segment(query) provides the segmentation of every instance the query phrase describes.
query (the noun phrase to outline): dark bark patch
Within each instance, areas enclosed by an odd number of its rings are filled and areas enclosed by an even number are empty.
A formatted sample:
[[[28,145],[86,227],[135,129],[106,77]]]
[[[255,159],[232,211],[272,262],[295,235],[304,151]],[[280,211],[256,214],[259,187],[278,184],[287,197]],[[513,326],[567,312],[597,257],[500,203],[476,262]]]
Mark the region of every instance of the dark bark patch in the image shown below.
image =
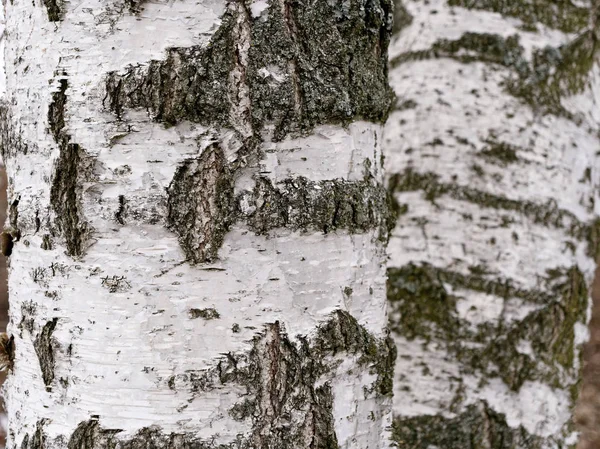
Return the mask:
[[[579,5],[575,2],[570,0],[544,0],[522,1],[490,0],[449,0],[448,5],[473,9],[493,11],[503,15],[518,18],[523,22],[523,28],[537,32],[539,24],[558,29],[566,33],[578,33],[588,26],[592,9],[586,5]]]
[[[154,120],[170,124],[188,120],[221,127],[235,127],[233,110],[240,108],[239,83],[244,83],[249,93],[249,122],[256,134],[267,124],[275,124],[275,138],[280,139],[291,133],[307,133],[316,125],[327,123],[348,123],[358,118],[378,122],[385,122],[393,95],[387,83],[387,50],[392,27],[391,0],[353,0],[345,3],[320,1],[307,4],[290,0],[284,0],[282,5],[274,0],[262,17],[254,18],[244,7],[238,11],[228,10],[222,19],[222,24],[207,47],[170,48],[164,60],[126,68],[123,73],[111,72],[106,79],[106,96],[103,104],[121,118],[126,108],[145,108]],[[247,60],[239,54],[240,22],[250,34],[250,45]],[[232,75],[234,69],[238,71],[238,79]]]
[[[80,195],[80,183],[82,179],[82,169],[86,162],[85,152],[78,144],[70,142],[71,137],[65,130],[65,111],[67,99],[66,91],[68,87],[67,79],[60,79],[60,89],[52,95],[52,101],[49,107],[48,120],[51,133],[60,150],[59,156],[55,166],[50,193],[50,202],[56,215],[56,224],[66,240],[67,253],[72,256],[79,256],[83,254],[84,246],[89,229],[88,225],[81,216]]]
[[[63,20],[63,7],[64,5],[62,0],[43,0],[43,3],[47,11],[49,21],[53,22],[57,22]]]
[[[200,157],[188,160],[179,166],[168,189],[168,225],[178,233],[180,244],[188,259],[196,263],[208,262],[214,260],[226,234],[234,218],[235,208],[233,188],[234,188],[233,178],[229,171],[222,149],[216,145],[206,149]]]
[[[303,177],[291,178],[275,184],[263,177],[257,177],[253,190],[234,196],[234,178],[219,147],[214,146],[204,151],[201,157],[185,161],[177,170],[168,190],[168,222],[170,227],[178,233],[180,244],[188,260],[197,263],[214,262],[228,230],[236,222],[246,223],[251,230],[258,234],[265,235],[278,227],[305,232],[318,231],[326,234],[338,230],[346,230],[351,233],[363,233],[372,229],[379,229],[378,237],[385,242],[396,221],[390,194],[369,175],[358,181],[349,181],[338,179],[315,182]]]
[[[43,431],[43,428],[46,423],[47,419],[42,419],[37,422],[36,426],[36,430],[30,435],[26,433],[21,443],[20,449],[45,449],[46,447],[45,442],[46,438]]]
[[[15,349],[14,336],[10,335],[10,336],[6,333],[0,333],[0,370],[9,369],[7,370],[12,370],[14,359],[14,353]]]
[[[193,319],[201,318],[205,320],[211,320],[220,318],[220,314],[216,309],[212,308],[203,308],[205,309],[192,308],[189,312],[190,317]]]
[[[578,123],[581,119],[564,105],[561,98],[583,92],[590,82],[591,72],[594,66],[598,45],[598,41],[593,28],[583,32],[570,41],[557,47],[548,46],[534,50],[531,59],[527,59],[525,50],[520,43],[520,38],[518,34],[506,37],[496,34],[467,32],[457,39],[442,39],[435,42],[429,50],[410,51],[395,57],[391,62],[391,67],[396,67],[408,61],[432,58],[451,58],[464,63],[470,63],[480,61],[503,66],[512,72],[504,81],[504,86],[510,94],[523,100],[533,109],[542,113],[559,115]]]
[[[34,342],[34,346],[39,362],[44,383],[48,389],[54,379],[55,360],[54,356],[55,348],[54,340],[52,336],[58,322],[58,318],[54,318],[46,323],[43,327],[41,331],[37,336]]]
[[[265,234],[276,228],[287,228],[291,230],[333,232],[342,228],[352,233],[360,233],[379,228],[381,239],[387,239],[388,232],[393,225],[393,218],[390,214],[390,201],[386,190],[367,175],[362,181],[349,181],[338,179],[315,182],[303,177],[290,178],[275,185],[266,178],[259,178],[250,198],[246,198],[247,204],[252,206],[253,210],[247,214],[246,218],[249,228],[259,234]]]
[[[388,299],[390,306],[390,326],[392,331],[410,340],[417,338],[427,342],[434,341],[444,345],[462,366],[462,372],[470,374],[483,373],[488,377],[500,377],[512,391],[518,391],[526,381],[540,381],[563,388],[577,388],[571,383],[580,376],[574,366],[578,351],[574,330],[576,323],[585,324],[588,301],[588,292],[584,276],[576,267],[565,270],[549,270],[539,289],[526,291],[515,288],[510,279],[497,279],[490,275],[473,274],[466,275],[434,267],[427,264],[416,265],[410,263],[402,268],[388,268]],[[486,322],[473,327],[465,318],[460,318],[456,306],[460,296],[447,292],[447,284],[457,291],[481,292],[508,300],[516,297],[539,307],[521,319],[513,321]],[[518,346],[524,341],[531,343],[533,356],[521,352]]]
[[[175,124],[183,120],[228,126],[230,104],[228,100],[229,87],[228,78],[235,64],[234,44],[232,36],[233,18],[229,12],[222,19],[223,23],[207,47],[194,46],[185,48],[169,48],[166,57],[163,61],[152,61],[145,65],[131,66],[126,69],[124,74],[109,72],[106,82],[106,96],[103,104],[121,118],[126,108],[139,108],[146,109],[154,120],[170,125]]]

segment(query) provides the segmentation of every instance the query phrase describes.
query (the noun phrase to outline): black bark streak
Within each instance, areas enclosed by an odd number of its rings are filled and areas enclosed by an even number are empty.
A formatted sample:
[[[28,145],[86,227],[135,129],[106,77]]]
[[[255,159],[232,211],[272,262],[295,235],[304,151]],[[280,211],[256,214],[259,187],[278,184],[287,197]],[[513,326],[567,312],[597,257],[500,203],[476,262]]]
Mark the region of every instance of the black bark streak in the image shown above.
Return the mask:
[[[71,137],[65,130],[65,111],[67,99],[66,91],[68,87],[67,79],[60,79],[60,89],[53,94],[48,113],[48,119],[50,131],[59,148],[60,152],[55,168],[50,193],[50,202],[56,214],[56,224],[66,240],[67,253],[72,256],[80,256],[83,252],[86,235],[89,230],[87,224],[82,218],[80,213],[79,184],[82,178],[81,171],[85,156],[84,150],[77,144],[70,142]]]
[[[48,389],[54,379],[55,360],[54,357],[54,344],[52,336],[58,322],[58,318],[54,318],[44,325],[41,331],[37,336],[34,342],[34,346],[39,362],[44,383]]]

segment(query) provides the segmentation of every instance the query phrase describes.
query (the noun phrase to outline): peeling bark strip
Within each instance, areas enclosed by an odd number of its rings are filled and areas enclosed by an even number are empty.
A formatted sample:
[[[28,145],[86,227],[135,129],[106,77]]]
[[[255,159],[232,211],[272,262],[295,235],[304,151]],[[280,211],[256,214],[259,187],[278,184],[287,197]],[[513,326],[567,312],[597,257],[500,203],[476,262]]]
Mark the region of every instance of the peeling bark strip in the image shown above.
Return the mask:
[[[56,222],[66,241],[68,255],[77,256],[82,254],[86,235],[88,231],[88,226],[80,215],[79,196],[82,166],[84,157],[84,151],[78,144],[70,142],[71,136],[65,132],[65,111],[67,98],[66,91],[68,87],[67,79],[60,79],[60,90],[52,95],[52,102],[49,106],[48,119],[50,130],[55,141],[58,145],[60,153],[56,164],[50,192],[51,196],[50,201],[56,215]]]
[[[121,118],[126,108],[146,108],[154,120],[172,124],[185,120],[235,128],[239,98],[231,98],[228,77],[234,70],[241,71],[238,81],[248,86],[252,126],[256,133],[266,124],[275,124],[275,138],[279,140],[290,133],[310,131],[315,125],[327,123],[348,123],[357,118],[378,122],[385,122],[392,95],[387,83],[387,49],[391,28],[391,2],[384,0],[375,1],[355,0],[346,3],[319,1],[306,4],[287,0],[273,1],[260,17],[254,17],[244,8],[226,13],[218,30],[207,47],[169,48],[165,60],[127,68],[123,74],[112,72],[107,76],[105,105]],[[240,60],[235,43],[240,20],[251,30],[248,57]]]
[[[472,284],[468,277],[456,276],[425,264],[418,266],[411,264],[401,268],[389,268],[388,273],[388,298],[391,308],[390,326],[393,331],[410,339],[421,338],[427,341],[436,340],[443,343],[463,366],[462,372],[467,373],[479,372],[487,377],[499,377],[514,391],[518,391],[525,381],[542,381],[562,388],[577,387],[571,383],[578,378],[578,369],[573,361],[576,354],[575,323],[585,324],[588,304],[588,293],[586,281],[577,266],[567,270],[548,273],[544,287],[540,287],[539,292],[531,292],[524,297],[532,299],[533,304],[544,305],[519,320],[508,322],[501,317],[497,323],[489,322],[477,325],[475,330],[466,319],[460,319],[456,306],[461,295],[449,294],[445,285],[457,287],[457,291],[482,291],[479,276],[474,275]],[[525,354],[518,349],[522,341],[530,342],[533,354]],[[503,290],[496,291],[491,281],[483,292],[492,295],[499,295]],[[512,296],[504,296],[506,302]],[[573,390],[574,400],[577,393]]]
[[[42,331],[37,336],[34,342],[34,347],[38,358],[45,386],[49,387],[54,379],[55,360],[54,357],[54,345],[52,335],[56,327],[59,318],[54,318],[43,326]]]
[[[547,447],[547,440],[528,433],[522,426],[516,427],[508,424],[505,415],[493,411],[484,400],[469,406],[464,411],[454,418],[447,418],[440,415],[424,415],[407,418],[395,418],[393,425],[393,439],[401,449],[428,449],[434,447],[449,449],[482,448],[495,449],[512,449],[516,448],[539,449]]]
[[[236,441],[229,444],[217,444],[212,440],[201,440],[192,433],[164,433],[159,426],[143,428],[130,438],[119,439],[119,429],[104,429],[96,419],[81,422],[69,438],[68,449],[144,449],[150,447],[165,449],[210,449],[243,448],[330,449],[339,447],[334,426],[332,384],[336,371],[344,357],[351,355],[359,356],[357,365],[378,376],[373,385],[364,387],[365,396],[385,399],[392,394],[392,374],[395,357],[395,347],[389,338],[378,339],[369,334],[352,316],[344,312],[336,312],[331,320],[319,328],[316,337],[311,341],[303,337],[293,340],[288,337],[279,323],[270,324],[262,335],[255,337],[252,350],[244,354],[229,354],[216,368],[198,373],[191,372],[169,379],[171,389],[190,388],[192,395],[233,383],[243,386],[246,391],[241,400],[229,412],[236,420],[251,420],[251,432],[246,435],[239,435]]]

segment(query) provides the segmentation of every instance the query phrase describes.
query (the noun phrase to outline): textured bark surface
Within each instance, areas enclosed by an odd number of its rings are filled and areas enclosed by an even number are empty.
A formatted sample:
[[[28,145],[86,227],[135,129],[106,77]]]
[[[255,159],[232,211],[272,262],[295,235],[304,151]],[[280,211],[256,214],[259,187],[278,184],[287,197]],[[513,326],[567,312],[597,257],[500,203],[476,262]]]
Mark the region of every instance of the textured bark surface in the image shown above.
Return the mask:
[[[289,0],[107,1],[79,2],[6,3],[6,100],[0,110],[0,148],[9,174],[10,222],[21,234],[10,259],[11,325],[15,346],[14,366],[5,388],[11,430],[7,447],[27,449],[172,448],[381,448],[390,446],[392,375],[396,352],[387,330],[385,283],[385,247],[393,218],[389,194],[383,186],[382,127],[392,101],[387,69],[392,6],[389,0],[303,3]]]
[[[397,98],[383,136],[389,185],[399,216],[389,244],[388,294],[391,312],[391,326],[398,351],[394,384],[394,438],[401,448],[447,447],[528,448],[574,447],[578,438],[572,417],[581,384],[582,350],[590,309],[590,286],[598,253],[598,142],[600,88],[596,12],[592,2],[548,1],[519,2],[442,0],[425,2],[407,0],[395,3],[398,17],[390,49],[390,79]]]

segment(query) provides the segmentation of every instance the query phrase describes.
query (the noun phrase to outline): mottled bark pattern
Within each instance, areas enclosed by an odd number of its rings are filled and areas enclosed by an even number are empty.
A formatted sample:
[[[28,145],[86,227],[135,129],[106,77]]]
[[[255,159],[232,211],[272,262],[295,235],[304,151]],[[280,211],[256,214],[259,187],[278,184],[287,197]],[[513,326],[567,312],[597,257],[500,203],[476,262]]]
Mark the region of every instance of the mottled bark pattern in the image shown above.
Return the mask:
[[[424,2],[407,0],[395,4],[401,15],[390,50],[390,77],[397,99],[386,126],[384,150],[390,190],[399,216],[389,244],[388,292],[391,330],[398,349],[394,387],[394,439],[402,448],[458,447],[519,448],[575,447],[578,437],[572,417],[581,382],[582,352],[590,309],[590,284],[598,255],[598,188],[600,168],[598,164],[598,29],[597,2],[561,0],[508,1],[498,0],[456,0]]]

